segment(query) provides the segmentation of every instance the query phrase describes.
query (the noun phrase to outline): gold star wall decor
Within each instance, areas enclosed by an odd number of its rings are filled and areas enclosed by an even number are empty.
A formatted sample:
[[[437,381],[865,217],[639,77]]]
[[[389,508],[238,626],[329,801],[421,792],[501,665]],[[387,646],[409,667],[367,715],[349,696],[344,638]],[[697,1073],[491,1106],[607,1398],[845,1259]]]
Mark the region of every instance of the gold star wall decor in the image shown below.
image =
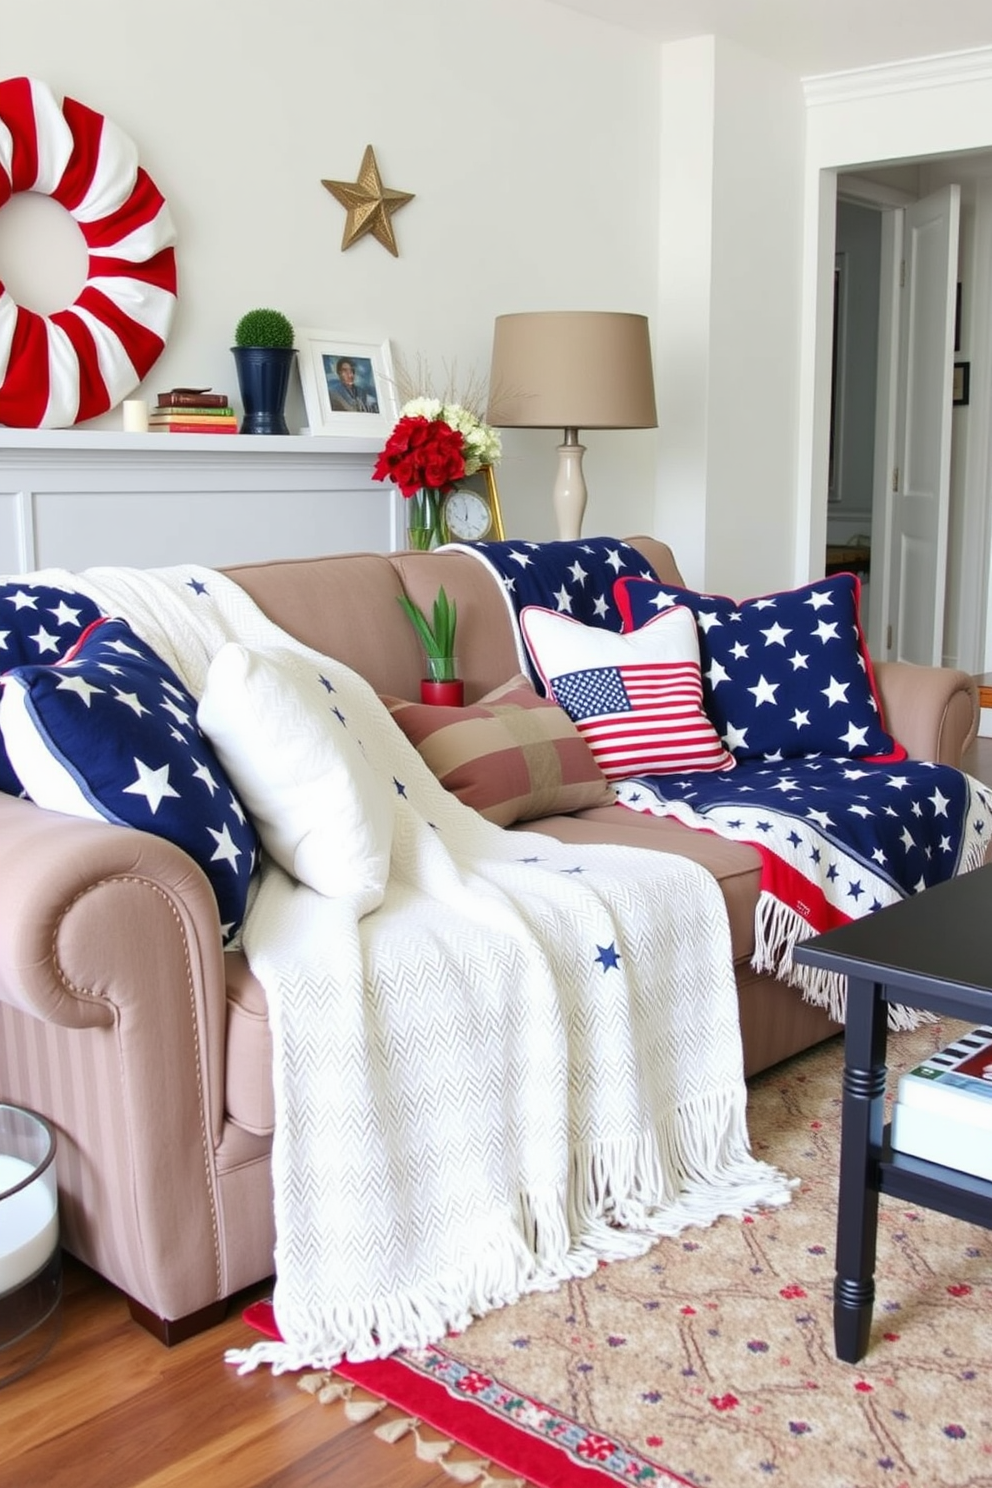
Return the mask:
[[[365,234],[370,233],[396,257],[398,252],[391,219],[393,213],[414,199],[414,194],[391,189],[383,186],[372,146],[368,145],[365,150],[356,182],[322,180],[322,185],[348,210],[342,243],[342,251],[346,250]]]

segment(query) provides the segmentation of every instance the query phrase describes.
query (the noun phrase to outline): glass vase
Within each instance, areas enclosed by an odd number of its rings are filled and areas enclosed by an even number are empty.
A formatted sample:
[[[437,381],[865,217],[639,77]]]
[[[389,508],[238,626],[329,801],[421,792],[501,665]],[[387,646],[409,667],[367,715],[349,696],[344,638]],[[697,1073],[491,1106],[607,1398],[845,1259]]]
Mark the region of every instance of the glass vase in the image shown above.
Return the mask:
[[[407,500],[407,525],[408,547],[424,551],[433,549],[449,541],[442,509],[442,493],[437,489],[424,487]]]

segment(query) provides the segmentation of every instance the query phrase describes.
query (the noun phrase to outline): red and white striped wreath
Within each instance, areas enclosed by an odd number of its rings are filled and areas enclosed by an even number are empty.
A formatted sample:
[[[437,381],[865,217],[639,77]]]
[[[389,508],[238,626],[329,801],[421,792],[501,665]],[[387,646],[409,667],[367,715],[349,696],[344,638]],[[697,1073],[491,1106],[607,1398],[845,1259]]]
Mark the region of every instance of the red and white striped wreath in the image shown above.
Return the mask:
[[[164,198],[138,162],[136,145],[111,121],[68,96],[60,104],[46,84],[21,76],[0,82],[0,207],[16,192],[34,191],[57,200],[77,222],[89,250],[88,280],[69,308],[45,316],[18,305],[0,282],[0,423],[12,427],[64,427],[93,418],[117,404],[139,384],[163,351],[176,303],[175,230]]]

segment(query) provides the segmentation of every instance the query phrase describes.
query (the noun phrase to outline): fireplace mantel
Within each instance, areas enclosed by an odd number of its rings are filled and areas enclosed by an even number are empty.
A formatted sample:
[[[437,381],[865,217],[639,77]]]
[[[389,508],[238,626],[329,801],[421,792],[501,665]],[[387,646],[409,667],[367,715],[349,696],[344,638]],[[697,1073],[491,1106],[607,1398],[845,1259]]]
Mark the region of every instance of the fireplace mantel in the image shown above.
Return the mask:
[[[401,546],[401,510],[393,488],[370,479],[379,441],[338,437],[138,434],[105,431],[0,429],[0,572],[19,573],[52,566],[77,570],[96,565],[164,566],[185,561],[216,567],[241,562],[356,550],[389,551]]]

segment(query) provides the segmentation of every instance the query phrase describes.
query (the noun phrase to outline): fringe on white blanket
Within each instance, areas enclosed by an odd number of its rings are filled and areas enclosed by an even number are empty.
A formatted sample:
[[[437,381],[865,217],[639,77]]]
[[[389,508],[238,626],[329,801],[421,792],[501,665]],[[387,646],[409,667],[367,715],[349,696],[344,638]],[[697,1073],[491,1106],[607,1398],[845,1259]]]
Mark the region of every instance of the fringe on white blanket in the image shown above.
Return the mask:
[[[226,642],[293,656],[319,670],[396,809],[391,865],[382,905],[361,917],[349,897],[324,898],[264,857],[244,928],[244,951],[266,991],[274,1043],[275,1314],[284,1342],[262,1342],[228,1357],[243,1370],[329,1368],[345,1354],[356,1360],[423,1345],[526,1292],[592,1272],[598,1261],[640,1253],[659,1236],[789,1200],[791,1181],[750,1155],[737,1002],[725,905],[713,877],[688,860],[634,848],[574,846],[494,827],[442,789],[363,678],[280,632],[233,581],[208,569],[186,567],[154,571],[106,569],[44,577],[81,590],[132,624],[200,697],[211,659]]]

